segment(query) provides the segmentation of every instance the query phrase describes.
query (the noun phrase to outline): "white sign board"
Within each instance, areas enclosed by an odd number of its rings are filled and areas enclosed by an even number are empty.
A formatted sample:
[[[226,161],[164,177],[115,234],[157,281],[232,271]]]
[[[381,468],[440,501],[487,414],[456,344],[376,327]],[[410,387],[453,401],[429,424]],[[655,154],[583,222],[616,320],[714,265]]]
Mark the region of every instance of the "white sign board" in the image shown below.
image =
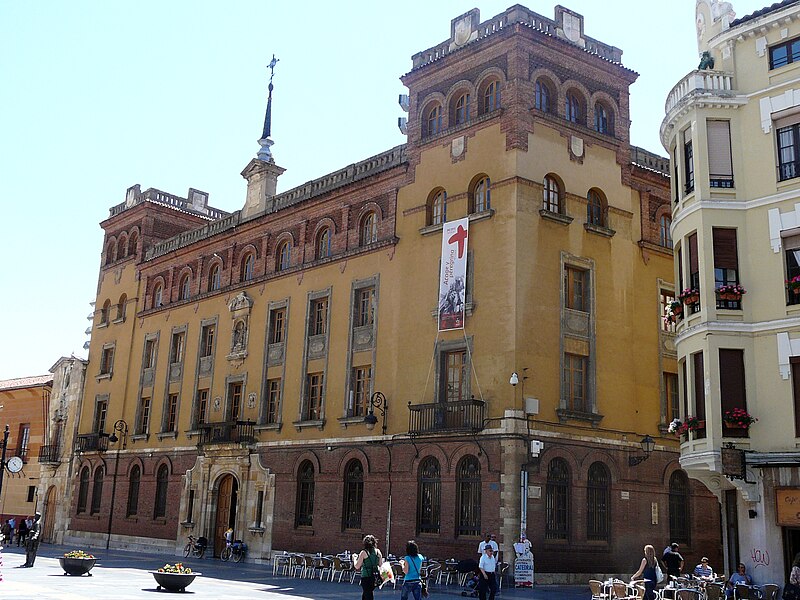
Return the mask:
[[[532,554],[522,555],[523,556],[518,555],[515,560],[515,569],[514,573],[515,579],[515,587],[533,587],[534,579],[534,566]]]

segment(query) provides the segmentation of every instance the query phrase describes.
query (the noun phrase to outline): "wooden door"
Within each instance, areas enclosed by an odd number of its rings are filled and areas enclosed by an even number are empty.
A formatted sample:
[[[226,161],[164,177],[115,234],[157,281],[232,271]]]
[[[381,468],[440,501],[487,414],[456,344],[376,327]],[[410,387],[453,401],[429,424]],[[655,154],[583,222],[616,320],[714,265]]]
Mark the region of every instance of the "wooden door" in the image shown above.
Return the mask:
[[[216,513],[213,545],[215,557],[219,556],[222,550],[225,546],[225,532],[230,526],[235,528],[236,504],[238,486],[234,477],[230,474],[224,476],[220,481],[218,488]]]
[[[54,530],[55,524],[57,503],[56,498],[56,490],[55,486],[51,486],[48,490],[42,510],[43,529],[41,535],[41,541],[45,543],[54,543]]]

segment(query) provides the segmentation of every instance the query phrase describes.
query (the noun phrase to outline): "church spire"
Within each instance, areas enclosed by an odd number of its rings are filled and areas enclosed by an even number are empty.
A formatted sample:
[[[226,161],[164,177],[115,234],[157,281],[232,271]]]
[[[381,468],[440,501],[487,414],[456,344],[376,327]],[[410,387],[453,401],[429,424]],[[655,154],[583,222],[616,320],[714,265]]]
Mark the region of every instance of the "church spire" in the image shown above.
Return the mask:
[[[274,68],[279,60],[273,55],[272,59],[268,65],[271,71],[268,89],[269,93],[262,135],[258,141],[261,147],[257,155],[260,160],[267,162],[274,162],[270,148],[274,142],[270,139],[271,131],[271,115],[272,93],[274,87],[272,82],[274,75]]]

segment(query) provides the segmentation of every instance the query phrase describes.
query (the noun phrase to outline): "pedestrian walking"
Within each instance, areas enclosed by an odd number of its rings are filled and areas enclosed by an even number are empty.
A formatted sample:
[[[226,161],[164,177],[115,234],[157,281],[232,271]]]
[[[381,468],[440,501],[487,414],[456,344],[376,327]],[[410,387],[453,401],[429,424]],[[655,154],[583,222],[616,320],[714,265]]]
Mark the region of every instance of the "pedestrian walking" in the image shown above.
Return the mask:
[[[39,547],[39,539],[41,531],[41,513],[37,511],[35,514],[26,539],[26,561],[23,567],[33,567]]]
[[[657,561],[654,547],[648,544],[644,548],[644,556],[636,573],[631,578],[631,582],[636,581],[643,577],[645,589],[644,600],[655,600],[655,587],[658,582],[658,578],[656,573]]]
[[[487,590],[489,593],[488,600],[494,600],[497,590],[497,584],[495,576],[497,565],[497,560],[494,554],[494,548],[491,544],[487,544],[481,557],[479,563],[479,568],[481,572],[481,576],[479,582],[478,591],[480,600],[487,600]]]
[[[354,569],[361,569],[361,574],[362,600],[374,600],[374,589],[376,586],[376,577],[379,573],[378,568],[383,562],[383,558],[380,551],[377,547],[377,542],[375,536],[367,534],[363,539],[363,545],[364,549],[359,553],[354,562]]]
[[[24,543],[28,532],[26,519],[20,519],[19,524],[17,530],[17,546],[20,547],[21,543],[24,548]]]
[[[407,600],[410,594],[415,600],[421,600],[422,594],[421,568],[424,557],[419,552],[418,544],[413,540],[408,540],[406,547],[406,554],[401,561],[404,574],[404,578],[401,591],[401,600]]]

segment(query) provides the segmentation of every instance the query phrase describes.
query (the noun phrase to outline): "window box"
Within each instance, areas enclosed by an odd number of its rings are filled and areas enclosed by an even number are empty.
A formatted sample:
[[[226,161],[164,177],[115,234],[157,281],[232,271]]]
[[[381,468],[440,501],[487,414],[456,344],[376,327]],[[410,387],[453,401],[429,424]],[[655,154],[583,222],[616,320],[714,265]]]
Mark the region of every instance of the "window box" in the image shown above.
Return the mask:
[[[700,293],[698,289],[694,288],[686,288],[679,294],[678,298],[684,305],[689,306],[697,305],[700,301]]]

